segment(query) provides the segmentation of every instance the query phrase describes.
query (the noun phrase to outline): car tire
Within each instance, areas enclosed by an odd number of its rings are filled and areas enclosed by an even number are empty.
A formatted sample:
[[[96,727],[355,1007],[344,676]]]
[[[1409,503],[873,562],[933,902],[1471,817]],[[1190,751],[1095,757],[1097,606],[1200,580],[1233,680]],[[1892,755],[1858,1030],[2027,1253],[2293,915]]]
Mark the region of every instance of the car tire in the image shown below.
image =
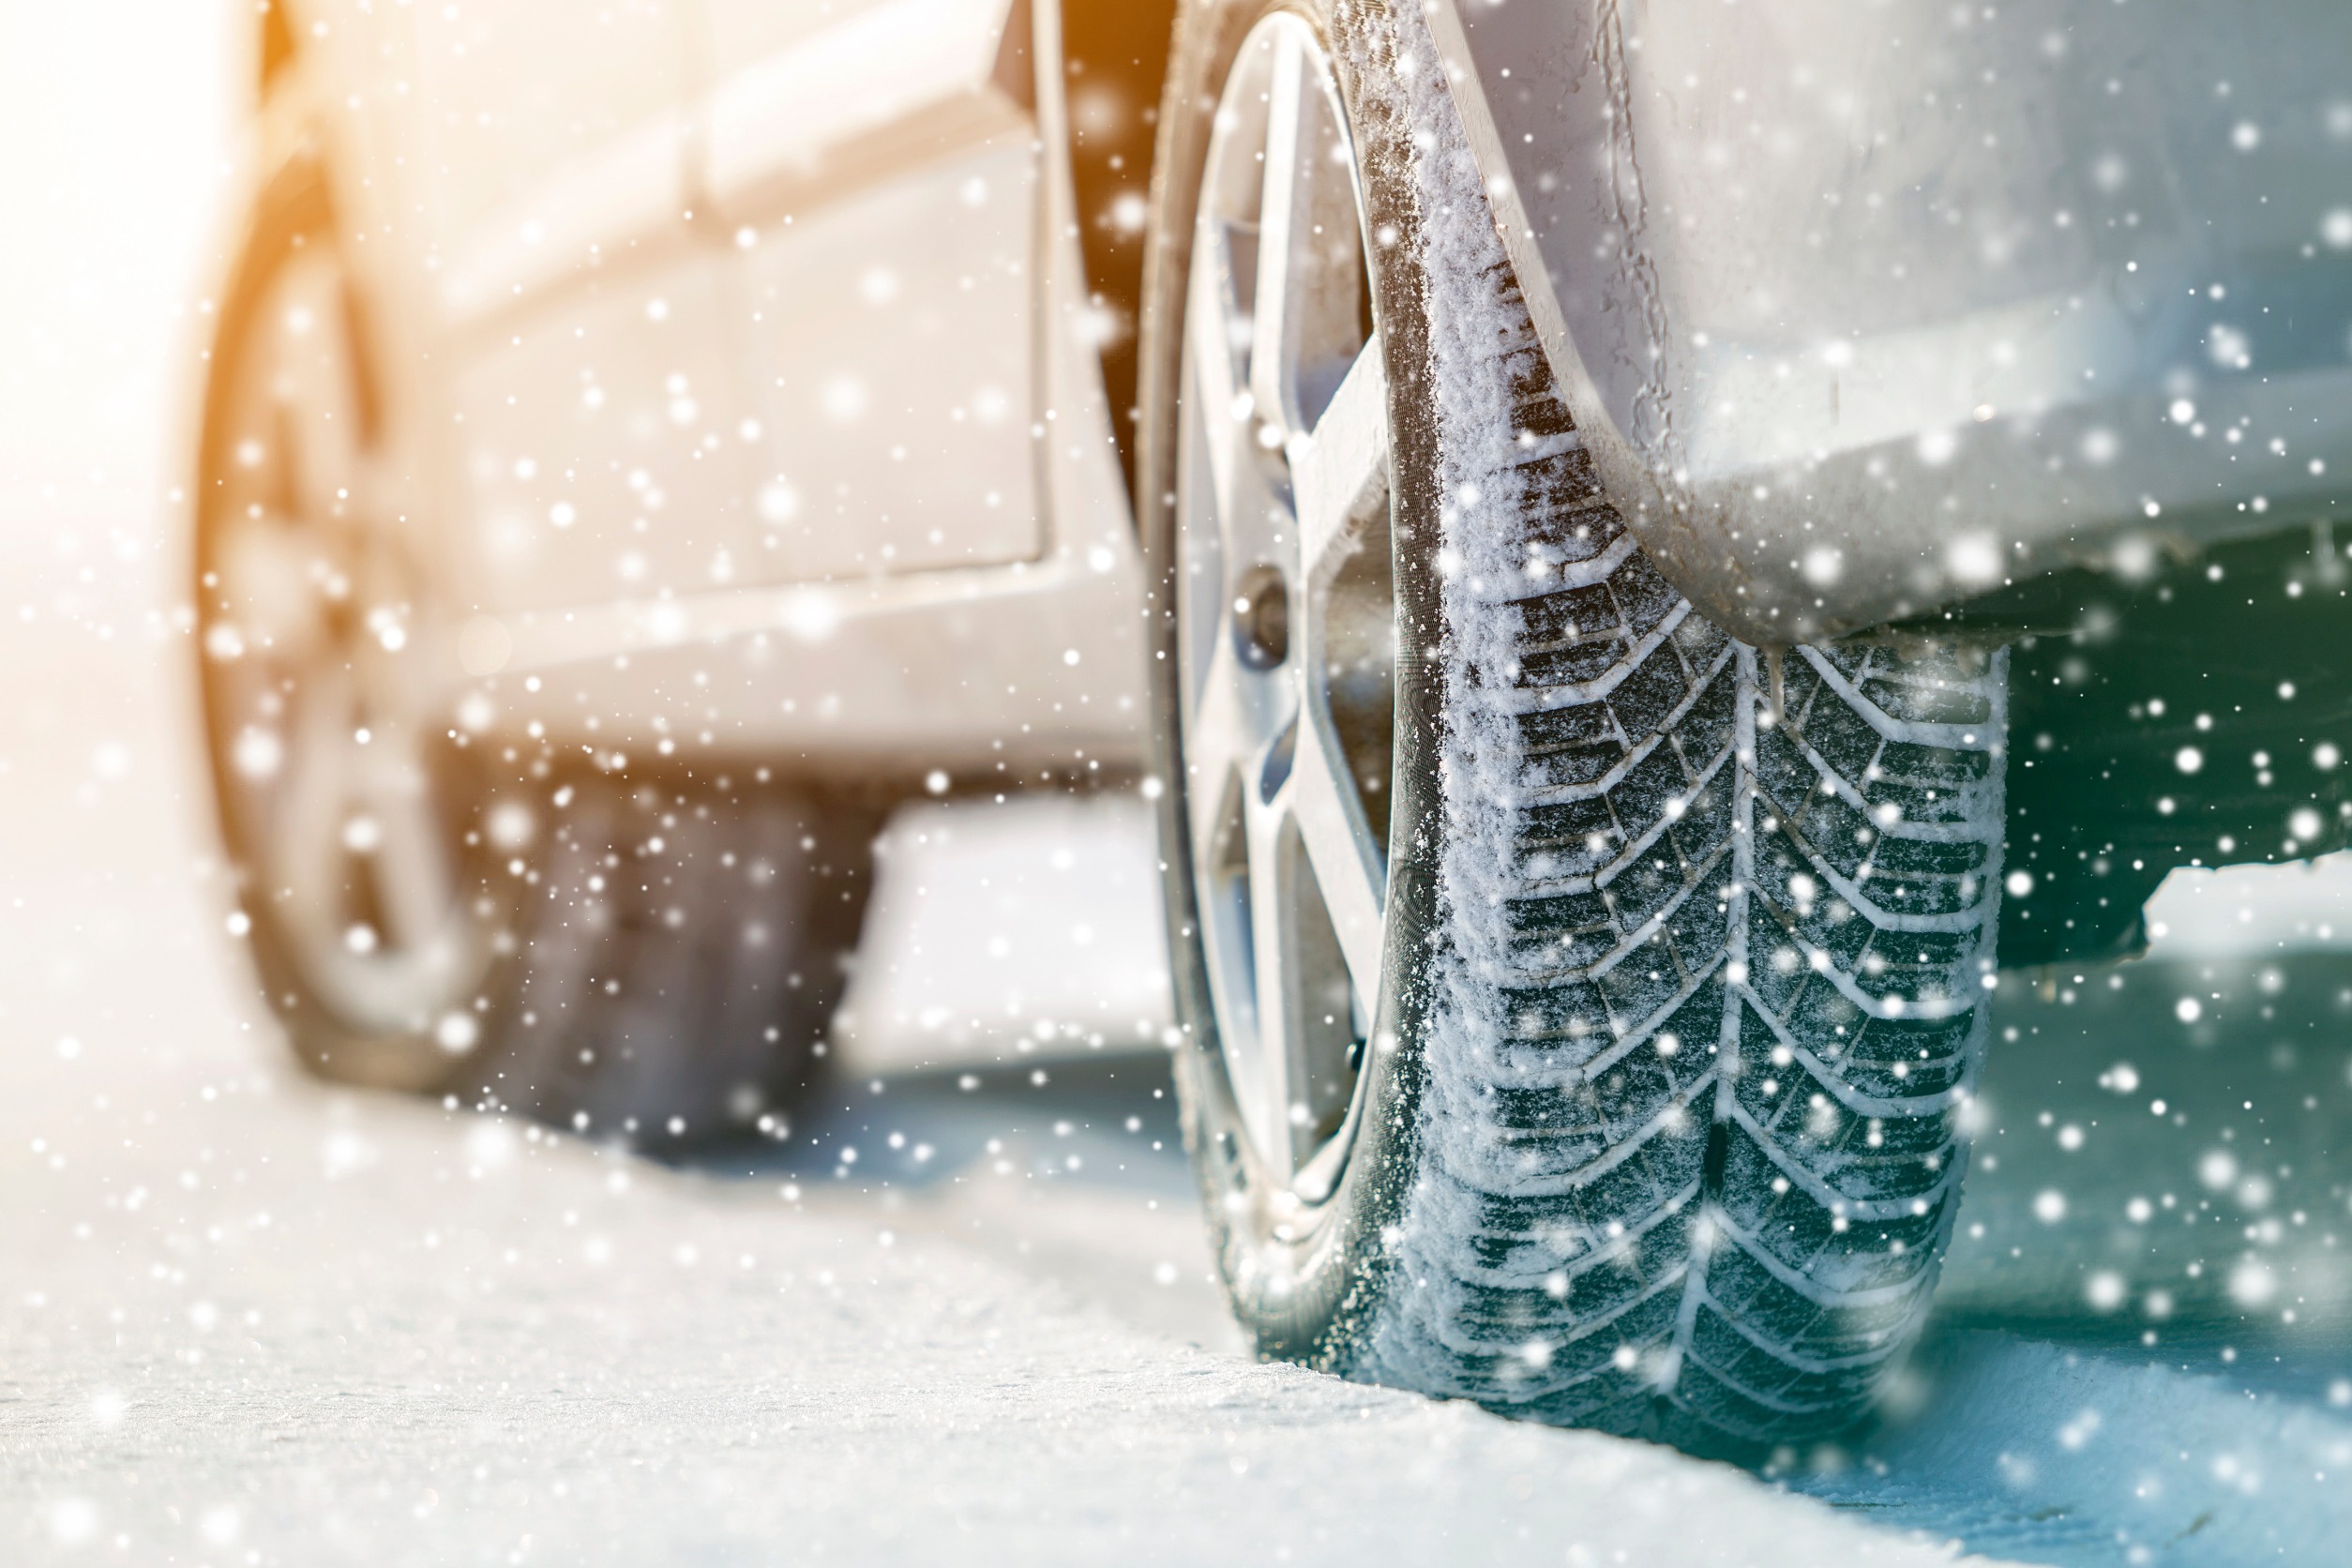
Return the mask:
[[[370,358],[369,316],[339,261],[327,182],[314,162],[295,161],[264,189],[224,308],[207,387],[191,556],[199,704],[234,906],[226,914],[301,1063],[329,1082],[449,1096],[646,1145],[678,1144],[741,1132],[781,1105],[810,1074],[859,932],[877,814],[859,802],[758,780],[550,778],[548,756],[492,760],[465,726],[450,617],[443,615],[382,487],[399,472],[400,425]]]
[[[782,1137],[789,1108],[816,1073],[858,936],[870,881],[874,824],[867,812],[794,789],[594,778],[555,790],[554,828],[535,861],[500,1036],[468,1082],[477,1102],[641,1148],[673,1148],[760,1131]]]
[[[1186,8],[1164,102],[1147,301],[1138,505],[1151,567],[1154,735],[1186,1132],[1231,1304],[1264,1353],[1536,1417],[1701,1444],[1781,1441],[1843,1427],[1865,1411],[1920,1323],[1957,1207],[1964,1111],[1985,1043],[2002,851],[2003,655],[1892,638],[1766,655],[1710,626],[1654,569],[1600,488],[1512,276],[1425,28],[1412,8],[1244,1]],[[1307,230],[1268,202],[1277,169],[1296,169],[1322,235],[1340,220],[1311,182],[1337,160],[1350,168],[1358,259],[1267,263],[1273,236]],[[1364,581],[1386,575],[1388,655],[1363,631]],[[1369,339],[1356,351],[1338,324],[1351,275],[1368,294]],[[1319,333],[1352,360],[1343,376],[1298,346]],[[1384,430],[1358,424],[1376,376]],[[1388,683],[1386,705],[1363,697],[1365,667]]]
[[[338,251],[326,181],[313,161],[293,161],[264,190],[222,308],[209,371],[196,479],[191,555],[196,686],[233,907],[226,915],[303,1065],[328,1081],[416,1092],[439,1091],[480,1035],[479,1009],[501,988],[512,891],[490,877],[482,814],[498,793],[448,716],[429,711],[434,652],[445,642],[401,535],[378,509],[392,414],[378,401],[368,324]]]

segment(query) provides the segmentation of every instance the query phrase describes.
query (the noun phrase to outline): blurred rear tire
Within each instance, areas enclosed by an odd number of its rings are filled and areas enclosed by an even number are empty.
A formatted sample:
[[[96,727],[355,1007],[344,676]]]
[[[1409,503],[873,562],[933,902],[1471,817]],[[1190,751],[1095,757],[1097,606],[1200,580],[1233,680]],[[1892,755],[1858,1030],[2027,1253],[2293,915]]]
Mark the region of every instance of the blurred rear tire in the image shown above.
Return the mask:
[[[532,870],[500,1036],[468,1078],[476,1101],[584,1133],[656,1147],[713,1140],[758,1127],[776,1131],[776,1112],[788,1106],[813,1076],[855,944],[871,880],[872,819],[861,810],[794,791],[596,779],[553,792],[565,804]]]
[[[295,162],[264,190],[223,310],[206,393],[192,555],[198,692],[220,839],[236,905],[227,915],[301,1064],[328,1082],[435,1094],[642,1144],[701,1141],[753,1126],[806,1082],[840,992],[865,905],[877,813],[854,801],[684,774],[662,781],[550,777],[545,758],[495,769],[458,717],[453,635],[398,511],[399,425],[371,361],[368,314],[339,263],[327,186],[316,165]]]
[[[303,1064],[330,1081],[413,1091],[439,1090],[479,1039],[484,1001],[500,989],[509,892],[486,879],[480,811],[494,792],[453,726],[430,711],[436,632],[403,536],[378,507],[389,443],[363,315],[339,257],[325,182],[314,164],[295,162],[264,191],[223,309],[205,397],[192,555],[198,690],[221,841],[238,908],[229,915]]]

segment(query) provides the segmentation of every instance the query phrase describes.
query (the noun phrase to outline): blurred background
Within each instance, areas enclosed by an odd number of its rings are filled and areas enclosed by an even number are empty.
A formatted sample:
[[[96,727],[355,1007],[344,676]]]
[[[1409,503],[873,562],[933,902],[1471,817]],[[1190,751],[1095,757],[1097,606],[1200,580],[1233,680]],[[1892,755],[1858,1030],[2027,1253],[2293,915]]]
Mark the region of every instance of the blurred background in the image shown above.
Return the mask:
[[[318,1560],[394,1560],[385,1540],[581,1541],[637,1514],[625,1487],[588,1506],[598,1440],[565,1431],[568,1386],[632,1405],[626,1452],[700,1452],[655,1490],[671,1500],[768,1498],[681,1539],[752,1538],[783,1510],[815,1539],[871,1543],[853,1475],[817,1462],[772,1496],[716,1429],[787,1429],[812,1378],[838,1403],[917,1375],[946,1390],[976,1354],[955,1303],[999,1301],[1017,1353],[1048,1356],[1074,1333],[1060,1314],[1100,1308],[1131,1337],[1080,1339],[1104,1365],[1152,1366],[1168,1343],[1198,1347],[1249,1373],[1206,1272],[1160,1049],[1168,1015],[1149,819],[1126,797],[1051,800],[982,816],[926,806],[894,822],[829,1095],[791,1145],[713,1155],[682,1173],[425,1107],[312,1089],[293,1071],[224,931],[186,670],[179,494],[208,295],[225,261],[237,80],[223,7],[188,0],[15,2],[0,15],[0,1556],[104,1545],[243,1558],[266,1543],[335,1542]],[[2251,1560],[2285,1520],[2342,1522],[2352,1330],[2352,868],[2329,865],[2176,876],[2149,912],[2155,950],[2138,964],[2007,977],[1964,1224],[1911,1403],[1861,1453],[1787,1456],[1783,1470],[1819,1495],[1995,1550],[2055,1560],[2130,1560],[2109,1496],[2162,1472],[2179,1560]],[[816,1292],[869,1331],[859,1351],[776,1329],[776,1293]],[[1010,1286],[900,1257],[928,1234],[1004,1264]],[[834,1271],[894,1287],[899,1305],[841,1305]],[[1293,1503],[1269,1480],[1229,1506],[1279,1521]],[[892,1335],[907,1301],[930,1303],[927,1351]],[[2194,1461],[2167,1437],[2122,1447],[2125,1433],[2205,1424]],[[1016,1440],[993,1463],[1047,1462]]]
[[[161,5],[11,6],[0,14],[0,89],[9,106],[0,179],[8,239],[0,256],[0,551],[5,551],[9,705],[6,747],[10,865],[46,871],[89,863],[101,820],[137,837],[152,872],[185,871],[157,863],[173,788],[173,711],[156,686],[170,640],[169,518],[201,338],[195,309],[217,264],[230,141],[231,65],[219,8]],[[126,808],[125,792],[143,785],[144,809]]]

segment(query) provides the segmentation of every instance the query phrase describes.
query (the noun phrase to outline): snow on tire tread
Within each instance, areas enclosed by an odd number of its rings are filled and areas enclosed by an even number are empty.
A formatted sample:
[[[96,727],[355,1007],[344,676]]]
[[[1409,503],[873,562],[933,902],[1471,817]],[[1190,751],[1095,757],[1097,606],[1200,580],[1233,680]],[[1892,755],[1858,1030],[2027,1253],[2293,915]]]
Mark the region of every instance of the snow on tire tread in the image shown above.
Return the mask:
[[[1919,1324],[1953,1218],[1965,1153],[1957,1123],[1983,1050],[1999,891],[2005,656],[1891,641],[1788,651],[1780,665],[1710,626],[1658,575],[1602,493],[1490,225],[1455,221],[1424,226],[1444,490],[1447,756],[1438,965],[1426,1039],[1422,1159],[1388,1242],[1392,1275],[1352,1367],[1359,1374],[1618,1431],[1676,1432],[1697,1426],[1762,1440],[1833,1429],[1859,1415]],[[1415,162],[1424,211],[1483,210],[1476,174],[1436,73],[1424,70],[1405,89],[1425,149]]]

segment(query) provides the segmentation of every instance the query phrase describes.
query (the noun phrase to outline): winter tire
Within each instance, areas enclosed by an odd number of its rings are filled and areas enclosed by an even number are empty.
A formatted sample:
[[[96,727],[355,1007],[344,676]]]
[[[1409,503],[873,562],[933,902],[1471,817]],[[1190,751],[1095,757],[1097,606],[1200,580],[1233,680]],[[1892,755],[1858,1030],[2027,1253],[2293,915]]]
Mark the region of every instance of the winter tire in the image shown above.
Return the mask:
[[[517,971],[499,1047],[471,1081],[481,1100],[582,1132],[656,1148],[725,1136],[758,1124],[768,1131],[811,1077],[845,979],[869,886],[872,825],[863,813],[793,791],[593,779],[555,791],[556,819],[526,903]]]
[[[265,993],[306,1066],[335,1082],[444,1093],[644,1143],[709,1138],[751,1124],[805,1079],[839,992],[869,879],[871,812],[761,782],[550,777],[544,757],[491,766],[462,723],[452,627],[397,524],[398,441],[368,358],[368,318],[339,260],[324,185],[312,166],[296,163],[265,194],[226,309],[207,394],[193,556],[199,687],[221,838],[235,887],[230,927],[245,938]]]
[[[1187,8],[1165,99],[1144,350],[1139,490],[1154,591],[1154,714],[1187,1133],[1232,1304],[1265,1353],[1540,1417],[1693,1441],[1778,1440],[1837,1428],[1862,1413],[1921,1320],[1957,1205],[1962,1111],[1983,1046],[1999,885],[2004,665],[1998,653],[1885,641],[1765,656],[1705,624],[1652,567],[1602,492],[1521,302],[1422,20],[1412,8],[1256,2]]]

